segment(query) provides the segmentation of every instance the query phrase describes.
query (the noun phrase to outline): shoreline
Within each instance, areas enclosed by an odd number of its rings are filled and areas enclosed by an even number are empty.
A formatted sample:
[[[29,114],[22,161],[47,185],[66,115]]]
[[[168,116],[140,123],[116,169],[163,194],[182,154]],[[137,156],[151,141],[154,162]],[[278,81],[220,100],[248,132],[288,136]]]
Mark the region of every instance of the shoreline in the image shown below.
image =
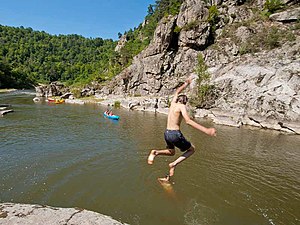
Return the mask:
[[[232,112],[223,110],[216,108],[208,109],[198,109],[188,106],[190,114],[192,118],[203,119],[207,119],[218,125],[222,125],[234,127],[238,128],[242,127],[250,127],[268,130],[274,130],[279,132],[283,132],[287,134],[291,134],[300,135],[300,121],[290,121],[275,119],[270,119],[260,115],[249,115],[246,113],[236,114]],[[65,103],[70,104],[99,104],[105,106],[119,104],[120,107],[131,110],[159,113],[167,115],[168,113],[168,106],[171,96],[165,96],[161,97],[155,96],[146,96],[132,97],[116,95],[102,96],[92,95],[91,97],[87,97],[72,99],[65,99]],[[0,89],[0,93],[16,91],[18,89]],[[35,97],[44,99],[46,97]]]
[[[14,88],[8,89],[3,88],[5,89],[0,89],[0,93],[4,93],[9,92],[17,91],[17,89],[12,89]]]
[[[290,121],[271,119],[258,115],[234,114],[233,112],[221,110],[217,108],[208,109],[197,109],[189,106],[188,112],[189,111],[192,118],[203,119],[207,119],[218,125],[222,125],[239,128],[242,127],[247,127],[267,130],[271,130],[288,134],[300,135],[300,122],[296,121]],[[66,103],[79,104],[99,104],[105,106],[113,106],[117,103],[121,107],[126,109],[146,112],[159,113],[167,115],[168,113],[168,105],[171,98],[170,96],[158,97],[152,96],[146,97],[142,96],[138,97],[130,97],[113,95],[111,96],[98,96],[94,95],[96,96],[84,98],[80,98],[72,100],[66,99]]]

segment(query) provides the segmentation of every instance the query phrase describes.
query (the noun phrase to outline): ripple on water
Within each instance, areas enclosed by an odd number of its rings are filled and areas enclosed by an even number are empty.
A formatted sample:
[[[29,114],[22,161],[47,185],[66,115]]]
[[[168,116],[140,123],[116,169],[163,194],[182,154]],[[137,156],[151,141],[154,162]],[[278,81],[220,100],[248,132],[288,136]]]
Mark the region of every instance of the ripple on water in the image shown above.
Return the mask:
[[[217,223],[219,221],[217,212],[214,209],[207,206],[202,203],[197,202],[197,200],[193,199],[188,203],[188,205],[186,211],[184,215],[184,220],[185,224],[190,225],[209,225]]]

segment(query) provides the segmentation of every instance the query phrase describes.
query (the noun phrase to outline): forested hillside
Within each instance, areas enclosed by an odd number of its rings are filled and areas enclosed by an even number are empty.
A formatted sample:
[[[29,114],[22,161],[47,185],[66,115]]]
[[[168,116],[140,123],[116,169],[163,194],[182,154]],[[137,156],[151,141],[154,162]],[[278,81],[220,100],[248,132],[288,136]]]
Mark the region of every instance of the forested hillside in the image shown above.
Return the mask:
[[[117,42],[110,39],[106,40],[100,38],[85,38],[79,35],[51,35],[43,31],[35,31],[31,28],[18,27],[18,28],[0,25],[0,88],[11,87],[25,87],[38,83],[48,83],[54,81],[60,81],[64,82],[68,85],[73,84],[84,84],[95,80],[99,82],[102,82],[111,78],[118,74],[121,70],[130,65],[133,57],[143,50],[149,44],[159,20],[165,15],[178,13],[182,0],[157,0],[154,5],[149,6],[145,22],[141,21],[140,25],[136,28],[131,29],[123,34],[119,33],[120,38],[123,35],[126,39],[126,43],[119,53],[115,49]]]
[[[77,35],[51,35],[44,32],[34,31],[30,28],[16,28],[4,26],[0,26],[0,54],[2,63],[12,68],[13,72],[25,74],[32,82],[48,82],[56,80],[74,82],[81,80],[98,79],[104,79],[115,74],[116,66],[109,61],[113,56],[116,43],[112,40],[104,40],[100,38],[90,39]],[[3,77],[1,75],[1,81]],[[5,83],[3,80],[1,83]]]

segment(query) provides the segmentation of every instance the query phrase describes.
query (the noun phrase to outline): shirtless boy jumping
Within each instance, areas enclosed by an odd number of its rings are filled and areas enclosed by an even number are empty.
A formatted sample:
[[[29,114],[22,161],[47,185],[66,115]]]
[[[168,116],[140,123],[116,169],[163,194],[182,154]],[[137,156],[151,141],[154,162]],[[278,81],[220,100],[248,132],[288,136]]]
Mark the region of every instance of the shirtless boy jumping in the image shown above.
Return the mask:
[[[158,155],[164,155],[171,156],[175,155],[175,147],[179,148],[184,153],[177,159],[173,162],[169,164],[169,174],[164,178],[159,178],[160,181],[169,182],[170,178],[174,175],[175,167],[184,160],[192,155],[195,151],[194,146],[188,141],[184,137],[180,130],[180,125],[183,117],[187,124],[211,136],[216,136],[216,130],[213,128],[207,128],[197,123],[190,118],[187,111],[186,104],[188,100],[187,95],[179,95],[179,93],[187,87],[191,82],[192,78],[191,77],[186,80],[186,82],[176,90],[170,106],[168,115],[167,128],[164,134],[164,137],[167,144],[167,149],[161,150],[152,150],[148,157],[148,164],[153,164],[154,158]]]

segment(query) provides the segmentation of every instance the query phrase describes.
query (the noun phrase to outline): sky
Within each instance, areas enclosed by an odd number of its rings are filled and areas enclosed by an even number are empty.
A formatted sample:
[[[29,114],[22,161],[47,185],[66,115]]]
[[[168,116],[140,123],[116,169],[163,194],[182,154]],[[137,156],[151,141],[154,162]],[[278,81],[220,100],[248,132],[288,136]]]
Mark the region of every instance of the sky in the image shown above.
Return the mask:
[[[87,38],[94,38],[99,37],[105,39],[109,39],[118,40],[118,33],[123,33],[138,26],[144,19],[147,14],[148,6],[155,3],[155,0],[0,0],[0,25],[18,27],[22,26],[26,28],[30,27],[34,30],[39,31],[44,31],[50,34],[56,35],[63,34],[76,34],[81,35]]]

